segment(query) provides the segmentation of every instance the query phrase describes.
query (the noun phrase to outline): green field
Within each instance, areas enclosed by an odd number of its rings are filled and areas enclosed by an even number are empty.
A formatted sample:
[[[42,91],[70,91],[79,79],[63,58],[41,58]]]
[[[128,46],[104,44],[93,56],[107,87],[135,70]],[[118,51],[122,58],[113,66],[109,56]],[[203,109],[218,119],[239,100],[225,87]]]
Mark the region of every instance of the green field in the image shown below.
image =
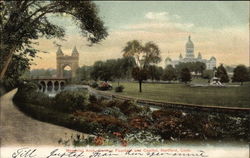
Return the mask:
[[[139,84],[137,83],[125,82],[120,83],[125,87],[124,92],[120,93],[115,93],[122,95],[135,97],[139,98],[155,100],[171,102],[184,103],[203,105],[214,105],[218,106],[239,107],[250,107],[250,83],[245,83],[245,85],[237,87],[191,87],[187,85],[183,84],[161,84],[147,83],[143,83],[142,88],[142,93],[138,93],[138,89]],[[114,87],[118,85],[114,81],[113,85]],[[201,81],[198,82],[201,83]]]

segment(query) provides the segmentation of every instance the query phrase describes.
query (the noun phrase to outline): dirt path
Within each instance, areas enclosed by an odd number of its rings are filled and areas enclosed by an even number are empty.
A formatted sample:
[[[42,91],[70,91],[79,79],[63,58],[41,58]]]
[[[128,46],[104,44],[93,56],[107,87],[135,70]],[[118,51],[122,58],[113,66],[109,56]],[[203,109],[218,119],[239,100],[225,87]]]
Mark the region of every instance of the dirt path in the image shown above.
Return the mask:
[[[76,135],[77,134],[82,134],[82,133],[63,127],[35,120],[27,116],[17,109],[17,107],[13,104],[12,99],[17,90],[15,89],[0,98],[0,133],[1,147],[8,146],[17,146],[30,145],[34,146],[39,145],[39,146],[44,145],[59,145],[58,142],[61,139],[66,140],[70,138],[72,134]]]

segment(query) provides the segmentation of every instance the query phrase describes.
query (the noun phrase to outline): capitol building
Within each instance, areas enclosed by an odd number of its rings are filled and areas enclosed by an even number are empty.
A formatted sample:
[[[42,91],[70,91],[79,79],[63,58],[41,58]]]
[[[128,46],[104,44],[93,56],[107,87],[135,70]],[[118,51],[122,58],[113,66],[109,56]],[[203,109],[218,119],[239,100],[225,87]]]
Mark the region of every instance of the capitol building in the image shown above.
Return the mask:
[[[190,36],[189,35],[188,40],[186,44],[186,51],[184,59],[180,53],[179,60],[172,60],[171,58],[167,57],[165,61],[166,65],[172,65],[174,67],[180,63],[195,62],[202,62],[206,64],[206,69],[211,70],[215,67],[216,67],[216,58],[212,56],[210,59],[203,59],[201,54],[199,51],[197,58],[195,57],[194,52],[194,45],[192,41]]]

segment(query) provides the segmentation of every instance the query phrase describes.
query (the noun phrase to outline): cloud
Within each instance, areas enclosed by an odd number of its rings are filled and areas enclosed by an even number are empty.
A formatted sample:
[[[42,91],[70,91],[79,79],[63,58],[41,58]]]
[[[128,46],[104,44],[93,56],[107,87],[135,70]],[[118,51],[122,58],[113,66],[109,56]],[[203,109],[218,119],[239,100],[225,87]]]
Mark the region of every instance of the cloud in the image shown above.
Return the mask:
[[[191,23],[182,23],[174,20],[181,17],[172,16],[165,12],[161,12],[155,13],[151,11],[144,15],[147,20],[143,23],[131,24],[117,30],[110,31],[108,38],[99,44],[89,47],[87,46],[88,42],[77,32],[70,34],[66,37],[66,41],[58,41],[56,42],[62,45],[62,49],[65,54],[70,55],[75,44],[80,54],[80,65],[91,65],[98,60],[106,60],[112,58],[122,58],[122,50],[126,43],[128,41],[136,39],[141,41],[144,43],[150,41],[154,41],[159,47],[161,51],[161,56],[163,61],[169,56],[173,59],[178,59],[180,52],[185,57],[185,45],[188,35],[191,35],[195,46],[195,55],[197,56],[198,52],[202,53],[203,58],[208,59],[212,56],[217,57],[218,64],[223,63],[228,65],[233,64],[233,65],[242,64],[248,65],[249,53],[249,26],[230,27],[218,29],[214,29],[201,27],[200,28]],[[35,61],[38,65],[33,65],[32,68],[56,68],[56,53],[57,49],[53,44],[53,40],[39,39],[40,44],[39,49],[51,52],[48,54],[39,54],[43,59],[36,58]],[[160,63],[164,67],[164,62]]]
[[[138,30],[142,30],[159,31],[160,28],[160,31],[176,30],[189,31],[195,26],[193,23],[187,23],[177,22],[176,20],[180,19],[181,17],[178,15],[170,15],[169,13],[165,12],[149,12],[145,14],[145,18],[150,20],[140,23],[134,24],[130,24],[122,28],[130,30],[133,29]]]
[[[145,18],[152,20],[168,20],[168,14],[169,16],[168,12],[149,12],[145,14]]]

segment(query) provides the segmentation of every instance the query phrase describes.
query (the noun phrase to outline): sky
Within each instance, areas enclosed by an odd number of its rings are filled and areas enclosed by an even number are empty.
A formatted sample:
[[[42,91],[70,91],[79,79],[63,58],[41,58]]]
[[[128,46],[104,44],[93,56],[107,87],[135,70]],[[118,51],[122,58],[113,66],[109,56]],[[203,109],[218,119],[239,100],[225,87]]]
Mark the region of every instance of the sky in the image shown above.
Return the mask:
[[[245,1],[205,1],[201,2],[197,1],[190,2],[156,1],[94,1],[99,9],[99,15],[104,22],[108,30],[109,36],[99,44],[89,47],[86,39],[82,37],[79,30],[73,21],[70,16],[50,16],[50,21],[61,26],[66,30],[65,40],[63,41],[56,39],[38,39],[39,44],[38,48],[49,53],[38,53],[39,58],[35,59],[32,69],[41,68],[56,68],[56,55],[57,47],[53,43],[55,42],[62,45],[62,50],[66,55],[70,55],[75,45],[80,53],[79,66],[91,65],[96,61],[122,57],[122,50],[128,41],[136,39],[144,43],[152,41],[158,45],[161,51],[162,62],[158,65],[165,66],[164,61],[167,57],[174,59],[178,59],[180,53],[185,57],[185,42],[186,44],[189,34],[194,44],[194,51],[196,58],[199,51],[204,59],[210,59],[213,55],[217,60],[217,66],[221,63],[225,65],[235,65],[242,64],[249,65],[249,2]]]

